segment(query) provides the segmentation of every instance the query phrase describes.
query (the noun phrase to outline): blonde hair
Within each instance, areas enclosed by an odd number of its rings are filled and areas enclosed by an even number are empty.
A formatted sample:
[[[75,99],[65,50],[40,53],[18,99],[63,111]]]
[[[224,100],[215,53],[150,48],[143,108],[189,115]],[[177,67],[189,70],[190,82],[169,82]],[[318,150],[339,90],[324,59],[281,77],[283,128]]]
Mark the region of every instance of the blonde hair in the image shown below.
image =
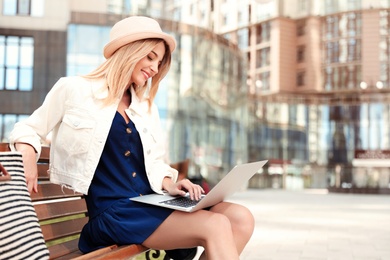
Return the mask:
[[[159,83],[165,76],[169,70],[171,62],[171,55],[169,47],[162,39],[153,38],[149,39],[139,40],[128,44],[120,48],[109,58],[98,67],[90,73],[84,76],[85,78],[94,79],[100,79],[104,78],[106,82],[105,87],[108,87],[108,95],[104,102],[107,105],[114,103],[121,98],[126,89],[130,87],[130,81],[135,65],[155,48],[157,44],[163,42],[165,46],[165,54],[159,66],[158,72],[152,79],[152,83],[148,95],[149,107],[151,106],[158,89]],[[137,95],[141,97],[146,90],[147,82],[142,86],[137,86],[136,91]]]

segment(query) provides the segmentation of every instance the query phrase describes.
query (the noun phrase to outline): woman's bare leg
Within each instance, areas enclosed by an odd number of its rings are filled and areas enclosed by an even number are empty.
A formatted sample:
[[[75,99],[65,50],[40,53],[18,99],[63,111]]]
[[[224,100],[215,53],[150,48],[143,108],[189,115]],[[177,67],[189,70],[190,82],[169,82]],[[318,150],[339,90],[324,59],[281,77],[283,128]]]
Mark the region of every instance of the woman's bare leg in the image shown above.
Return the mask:
[[[251,237],[253,233],[254,229],[255,222],[254,218],[252,214],[246,207],[236,204],[226,202],[222,202],[213,207],[212,207],[210,211],[218,213],[225,215],[229,219],[232,229],[233,235],[237,249],[238,253],[241,254],[241,253]]]
[[[200,259],[239,259],[239,255],[242,251],[249,239],[253,231],[254,224],[253,217],[247,209],[239,205],[223,202],[211,208],[210,211],[202,210],[192,213],[187,213],[176,211],[171,214],[147,240],[143,244],[148,247],[156,249],[164,249],[187,248],[201,246],[206,249]]]
[[[205,253],[208,259],[219,259],[223,260],[230,259],[239,259],[230,223],[228,218],[221,214],[202,210],[192,213],[188,213],[176,211],[169,216],[143,244],[144,246],[156,249],[193,248],[191,247],[201,246],[205,248]]]

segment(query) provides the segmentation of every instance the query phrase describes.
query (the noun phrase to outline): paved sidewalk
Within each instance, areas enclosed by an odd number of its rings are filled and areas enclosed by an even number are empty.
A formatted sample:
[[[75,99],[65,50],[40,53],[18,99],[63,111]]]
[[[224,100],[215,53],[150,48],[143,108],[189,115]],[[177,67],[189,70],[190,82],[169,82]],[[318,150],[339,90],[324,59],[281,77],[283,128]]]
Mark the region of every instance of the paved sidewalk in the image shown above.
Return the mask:
[[[241,255],[241,260],[372,260],[390,260],[390,195],[354,195],[329,193],[325,190],[286,191],[280,190],[250,190],[237,193],[229,200],[243,204],[250,208],[256,219],[256,228],[251,240]]]

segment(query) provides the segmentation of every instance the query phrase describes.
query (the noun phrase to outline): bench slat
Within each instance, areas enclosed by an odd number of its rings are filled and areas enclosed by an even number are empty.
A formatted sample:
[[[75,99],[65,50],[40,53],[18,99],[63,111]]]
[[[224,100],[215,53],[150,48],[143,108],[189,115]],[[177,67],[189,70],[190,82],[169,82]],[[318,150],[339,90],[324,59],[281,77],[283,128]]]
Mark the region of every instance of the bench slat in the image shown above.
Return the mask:
[[[50,225],[42,225],[41,227],[44,238],[46,242],[56,239],[57,239],[70,236],[79,234],[81,231],[83,227],[88,221],[88,217],[83,217],[81,218],[73,219],[61,222],[49,224]]]
[[[83,195],[66,188],[62,188],[60,185],[49,183],[40,183],[38,189],[38,193],[33,192],[31,193],[31,197],[32,201],[52,200],[55,199],[64,198],[79,197]]]
[[[61,257],[66,257],[63,259],[70,259],[69,254],[75,253],[79,255],[83,254],[79,251],[78,246],[78,239],[74,239],[74,240],[69,241],[61,243],[61,244],[54,245],[48,248],[50,253],[50,259],[61,259]]]
[[[86,214],[87,212],[84,199],[77,199],[75,200],[71,200],[52,203],[40,204],[34,205],[35,210],[39,220],[42,221],[48,220],[61,217],[69,216],[77,214]]]
[[[46,146],[42,146],[41,153],[38,161],[41,162],[45,163],[49,163],[50,155],[50,147]]]
[[[107,247],[96,250],[87,254],[79,255],[72,255],[72,259],[75,260],[82,260],[97,259],[99,256],[110,252],[118,247],[117,245],[114,245]]]
[[[49,164],[45,163],[38,163],[38,177],[40,181],[45,180],[49,180],[49,174],[48,172]]]
[[[149,250],[149,248],[147,248],[141,245],[136,244],[132,244],[132,245],[119,246],[119,247],[114,249],[108,253],[102,254],[94,258],[94,259],[99,260],[99,259],[103,260],[110,259],[128,259],[129,256],[135,256],[143,253]]]

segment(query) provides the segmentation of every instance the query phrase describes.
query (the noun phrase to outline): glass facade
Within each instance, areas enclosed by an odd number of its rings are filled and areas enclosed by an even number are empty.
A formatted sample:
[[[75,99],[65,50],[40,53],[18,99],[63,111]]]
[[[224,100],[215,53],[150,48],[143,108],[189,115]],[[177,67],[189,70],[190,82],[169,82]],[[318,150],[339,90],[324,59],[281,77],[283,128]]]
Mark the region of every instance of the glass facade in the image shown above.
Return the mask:
[[[286,92],[281,91],[272,95],[264,95],[270,88],[269,76],[279,64],[274,65],[273,60],[268,58],[274,39],[265,36],[272,27],[272,23],[266,22],[255,26],[256,76],[254,84],[255,88],[250,99],[248,143],[249,151],[248,157],[250,161],[268,158],[269,163],[264,172],[252,179],[251,184],[255,187],[282,187],[291,188],[326,187],[349,188],[355,187],[390,188],[390,170],[382,165],[384,161],[377,161],[371,164],[364,165],[357,154],[366,153],[373,157],[372,151],[380,151],[376,158],[385,159],[390,148],[389,141],[390,112],[388,103],[389,95],[385,89],[389,87],[388,30],[388,10],[378,10],[380,31],[378,63],[380,63],[380,79],[373,87],[371,82],[363,85],[362,42],[363,15],[361,11],[353,11],[328,15],[321,18],[320,29],[322,33],[321,38],[321,90],[313,93]],[[291,87],[300,87],[306,84],[305,56],[307,52],[303,41],[297,47],[297,68],[297,79]],[[298,36],[304,35],[305,23],[302,19],[297,21],[296,27]],[[350,9],[354,9],[355,3],[351,3]],[[333,7],[332,1],[326,1]]]
[[[260,160],[266,158],[270,160],[268,167],[259,178],[257,186],[264,187],[280,187],[284,185],[288,188],[331,187],[340,187],[349,188],[353,187],[390,188],[390,172],[388,167],[383,167],[380,163],[355,166],[356,156],[356,151],[379,151],[383,153],[390,150],[389,140],[390,136],[390,106],[385,98],[375,101],[372,96],[366,96],[367,102],[360,103],[352,102],[353,98],[350,94],[321,95],[279,94],[277,96],[266,98],[254,103],[256,107],[251,107],[250,115],[248,134],[249,160]],[[377,175],[371,176],[372,171],[379,172]],[[385,159],[382,155],[376,159]],[[358,95],[359,100],[363,95]]]
[[[44,0],[3,0],[3,15],[16,16],[14,15],[23,16],[27,16],[42,17],[44,14]]]
[[[379,56],[380,68],[380,75],[379,79],[382,83],[384,88],[385,87],[390,87],[390,77],[389,79],[390,73],[390,11],[388,10],[384,10],[380,11],[380,32],[379,30],[380,38],[379,48],[380,52]]]
[[[13,128],[16,122],[20,121],[28,117],[28,115],[24,115],[6,114],[0,114],[0,142],[8,142],[8,139],[9,135]]]
[[[104,45],[109,41],[108,37],[111,27],[107,26],[101,26],[77,24],[71,24],[68,26],[67,49],[67,76],[82,75],[89,73],[104,61],[103,51]]]
[[[349,89],[358,88],[361,81],[361,28],[362,20],[360,12],[349,12],[325,17],[323,23],[323,53],[324,65],[323,72],[324,78],[323,89],[326,90]]]
[[[13,90],[28,91],[32,90],[33,84],[34,42],[33,37],[26,37],[10,36],[0,35],[0,90]]]

